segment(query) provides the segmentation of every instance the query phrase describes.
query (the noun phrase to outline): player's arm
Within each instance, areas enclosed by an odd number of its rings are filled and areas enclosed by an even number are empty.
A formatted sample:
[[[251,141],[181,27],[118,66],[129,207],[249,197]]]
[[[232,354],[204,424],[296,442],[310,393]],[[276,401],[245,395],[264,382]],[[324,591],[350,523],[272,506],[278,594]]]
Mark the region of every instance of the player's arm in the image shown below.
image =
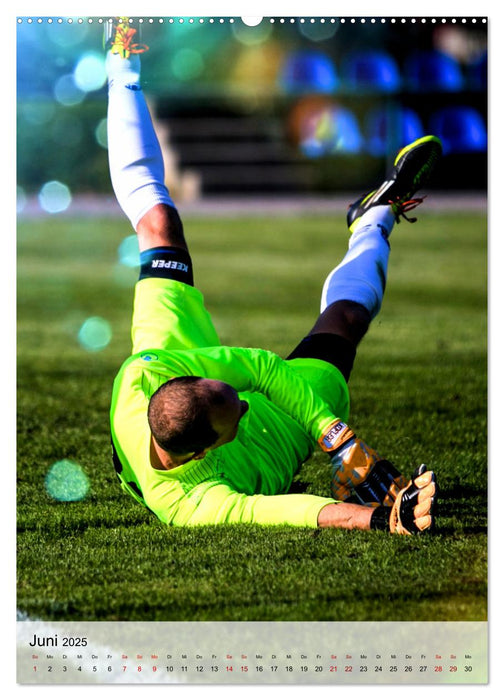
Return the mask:
[[[407,487],[399,493],[392,508],[381,506],[376,508],[357,504],[337,503],[331,499],[308,494],[262,495],[248,495],[236,492],[227,482],[217,481],[202,482],[187,493],[177,480],[160,482],[146,497],[147,506],[167,525],[180,526],[193,526],[227,524],[254,524],[266,526],[283,525],[293,526],[368,530],[377,529],[399,534],[410,534],[430,531],[434,524],[434,508],[437,490],[433,474],[422,466],[413,476]]]
[[[329,455],[332,463],[332,496],[339,501],[352,500],[360,504],[371,505],[384,504],[391,507],[400,490],[408,482],[389,461],[383,459],[351,431],[345,423],[335,416],[324,401],[314,393],[308,382],[291,368],[289,364],[273,353],[264,350],[222,347],[196,351],[191,362],[194,372],[229,383],[238,391],[252,390],[261,392],[297,421]]]
[[[183,352],[183,354],[171,353],[171,357],[180,362],[178,372],[219,380],[229,384],[237,391],[253,391],[262,393],[278,407],[299,423],[313,439],[315,444],[323,433],[325,428],[337,418],[322,399],[314,393],[308,382],[291,368],[288,363],[272,352],[259,349],[224,347],[215,347]]]
[[[227,482],[218,480],[203,482],[188,491],[176,480],[166,479],[149,492],[144,492],[147,505],[161,521],[168,525],[179,526],[189,526],[231,524],[288,525],[304,527],[317,527],[319,513],[327,505],[335,503],[333,499],[307,494],[249,495],[237,492]]]
[[[372,506],[383,505],[392,507],[401,489],[407,486],[408,480],[387,460],[383,458],[352,431],[340,418],[336,418],[327,405],[312,390],[309,384],[276,355],[270,354],[271,368],[261,380],[264,393],[293,417],[306,427],[324,451],[328,452],[332,466],[332,497],[338,501],[352,501],[361,505]]]

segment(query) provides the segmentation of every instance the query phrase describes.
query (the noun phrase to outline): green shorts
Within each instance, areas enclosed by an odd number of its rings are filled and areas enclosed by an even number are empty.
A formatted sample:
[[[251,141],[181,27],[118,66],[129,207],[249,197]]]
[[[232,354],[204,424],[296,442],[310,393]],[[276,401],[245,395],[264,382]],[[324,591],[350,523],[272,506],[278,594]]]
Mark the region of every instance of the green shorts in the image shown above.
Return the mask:
[[[219,346],[221,343],[211,318],[205,306],[202,293],[194,287],[178,281],[161,278],[145,278],[136,283],[132,325],[133,354],[149,349],[179,350]],[[347,384],[341,372],[331,364],[323,360],[308,358],[297,358],[288,361],[290,366],[302,375],[309,383],[312,388],[342,420],[347,420],[349,411],[349,394]]]

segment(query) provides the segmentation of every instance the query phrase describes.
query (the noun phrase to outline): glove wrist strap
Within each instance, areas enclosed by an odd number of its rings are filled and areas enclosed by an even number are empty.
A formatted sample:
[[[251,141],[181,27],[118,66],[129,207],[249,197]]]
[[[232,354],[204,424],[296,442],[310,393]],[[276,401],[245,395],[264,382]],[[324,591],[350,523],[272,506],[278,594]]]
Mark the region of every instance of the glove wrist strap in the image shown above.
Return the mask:
[[[381,505],[374,509],[371,515],[370,525],[370,529],[373,530],[390,531],[390,523],[391,507]]]
[[[327,428],[324,434],[318,441],[319,445],[324,452],[334,452],[338,450],[346,443],[355,436],[354,432],[341,420],[337,419]]]

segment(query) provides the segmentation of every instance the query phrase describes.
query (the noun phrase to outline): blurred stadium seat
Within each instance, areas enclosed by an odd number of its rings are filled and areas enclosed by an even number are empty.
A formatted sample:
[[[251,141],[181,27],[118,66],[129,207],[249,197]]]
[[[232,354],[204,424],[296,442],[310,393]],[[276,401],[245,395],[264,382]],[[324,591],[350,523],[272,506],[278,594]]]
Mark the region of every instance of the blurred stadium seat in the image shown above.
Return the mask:
[[[443,141],[443,149],[446,154],[450,153],[456,154],[486,151],[487,143],[487,133],[484,121],[478,111],[471,107],[461,106],[441,109],[431,115],[429,126],[430,132],[438,136]]]
[[[462,90],[464,86],[464,76],[458,61],[450,56],[439,51],[416,51],[407,57],[404,65],[403,74],[406,86],[409,90],[418,92],[433,91],[447,91],[452,92]]]
[[[359,126],[358,120],[352,111],[346,108],[336,106],[321,111],[305,125],[299,145],[302,152],[310,158],[315,158],[335,154],[356,154],[362,151],[364,141]]]
[[[287,93],[293,95],[309,92],[318,93],[332,93],[338,86],[339,82],[334,64],[330,58],[320,51],[308,50],[301,50],[290,54],[286,59],[279,76],[279,86]]]
[[[470,87],[477,90],[486,90],[488,86],[488,55],[486,52],[470,63],[468,67],[468,79]]]
[[[389,108],[381,107],[373,109],[365,116],[364,133],[367,153],[375,157],[381,157],[395,152],[407,144],[424,135],[422,122],[418,114],[410,108],[406,108],[399,105],[395,105]]]
[[[397,91],[401,84],[401,76],[394,57],[383,51],[371,50],[352,52],[344,58],[341,64],[340,69],[342,82],[345,88],[356,92],[369,91],[385,93],[391,93]]]

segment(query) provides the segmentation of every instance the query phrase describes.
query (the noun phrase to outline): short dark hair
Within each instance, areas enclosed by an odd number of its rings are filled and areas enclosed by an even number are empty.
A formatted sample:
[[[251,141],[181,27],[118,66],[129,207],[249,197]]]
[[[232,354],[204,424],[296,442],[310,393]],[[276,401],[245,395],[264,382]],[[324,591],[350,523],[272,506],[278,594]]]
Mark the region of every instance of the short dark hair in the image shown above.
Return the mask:
[[[224,403],[225,399],[214,392],[210,392],[202,383],[202,378],[193,376],[183,376],[171,379],[159,387],[150,399],[148,410],[148,421],[153,436],[161,448],[175,455],[198,454],[215,443],[219,436],[210,422],[210,409],[215,406]]]

